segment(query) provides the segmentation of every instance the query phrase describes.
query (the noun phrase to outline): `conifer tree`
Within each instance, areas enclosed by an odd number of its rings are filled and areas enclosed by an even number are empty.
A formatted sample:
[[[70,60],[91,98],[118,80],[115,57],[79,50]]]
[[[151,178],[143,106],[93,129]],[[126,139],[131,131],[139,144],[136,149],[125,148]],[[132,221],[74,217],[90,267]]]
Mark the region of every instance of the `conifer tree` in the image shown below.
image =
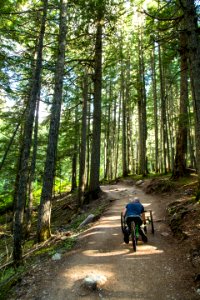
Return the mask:
[[[22,257],[22,248],[23,232],[23,228],[24,210],[26,202],[27,187],[28,179],[28,166],[30,154],[34,116],[36,107],[37,97],[39,91],[42,66],[42,60],[43,42],[44,38],[47,9],[48,1],[44,0],[43,3],[43,18],[42,16],[41,26],[37,51],[37,56],[36,65],[33,78],[31,89],[30,99],[29,100],[25,118],[23,139],[21,151],[21,156],[19,168],[18,172],[19,174],[19,181],[17,186],[16,197],[16,206],[14,214],[14,227],[13,232],[14,236],[13,257],[16,264],[18,264]]]
[[[39,242],[44,241],[50,237],[51,233],[50,227],[51,209],[52,194],[54,178],[55,173],[56,157],[58,139],[59,131],[60,117],[62,100],[63,86],[63,79],[64,75],[66,43],[67,25],[66,15],[67,13],[67,5],[65,0],[60,0],[60,11],[59,30],[58,49],[58,53],[56,66],[55,77],[55,82],[53,102],[51,112],[51,116],[49,134],[47,150],[45,166],[43,180],[43,184],[38,215],[38,220],[37,237]]]

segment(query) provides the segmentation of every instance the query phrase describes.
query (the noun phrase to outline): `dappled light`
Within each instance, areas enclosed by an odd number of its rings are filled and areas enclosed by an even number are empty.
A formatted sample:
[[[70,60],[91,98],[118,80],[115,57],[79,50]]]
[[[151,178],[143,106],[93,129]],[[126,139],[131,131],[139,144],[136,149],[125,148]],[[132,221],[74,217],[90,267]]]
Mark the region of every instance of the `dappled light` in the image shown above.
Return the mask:
[[[152,197],[143,193],[138,188],[138,193],[143,201],[146,210],[147,224],[147,234],[148,240],[145,244],[140,236],[137,245],[136,251],[133,251],[133,245],[131,235],[129,237],[129,243],[125,244],[121,226],[121,212],[127,202],[126,191],[124,188],[123,195],[117,195],[117,200],[112,202],[110,209],[105,211],[101,218],[87,226],[84,231],[75,233],[78,241],[74,250],[64,254],[60,262],[54,262],[54,268],[61,268],[58,278],[54,278],[52,272],[50,288],[51,294],[45,294],[46,299],[51,300],[68,300],[87,299],[96,300],[101,298],[115,300],[120,299],[127,300],[131,299],[136,300],[174,299],[181,300],[194,299],[186,296],[192,293],[186,286],[185,279],[180,276],[181,272],[181,264],[186,263],[173,253],[179,253],[179,248],[178,250],[170,237],[166,222],[158,222],[162,219],[157,212],[159,207],[159,200],[154,202]],[[158,220],[155,224],[155,234],[152,233],[151,216],[149,208],[152,209],[153,216]],[[103,286],[90,285],[91,280],[100,279],[97,283]],[[85,284],[89,282],[89,287]]]
[[[143,204],[145,208],[151,206],[151,203],[143,203]]]
[[[104,218],[106,217],[102,217],[102,221],[114,221],[119,219],[121,217],[119,216],[110,216],[108,217]]]
[[[109,188],[109,192],[114,192],[112,191],[116,192],[119,192],[126,191],[126,188],[122,187],[123,188],[117,187],[113,187],[115,188]],[[106,185],[104,188],[106,189]]]
[[[129,249],[118,250],[114,250],[106,252],[100,250],[96,250],[94,249],[92,250],[87,250],[82,252],[82,254],[90,257],[97,257],[114,256],[121,255],[129,253]]]
[[[140,246],[137,247],[137,251],[136,252],[132,252],[127,255],[130,256],[142,256],[143,259],[143,256],[159,254],[163,254],[164,250],[158,249],[157,247],[150,245],[145,245],[147,244]]]
[[[103,229],[102,231],[96,231],[88,232],[83,234],[83,237],[87,237],[92,236],[98,234],[103,234],[104,233]]]
[[[149,245],[140,245],[139,247],[138,245],[138,250],[135,252],[133,252],[132,248],[128,248],[121,250],[104,251],[100,249],[100,250],[93,249],[84,251],[83,250],[82,254],[91,257],[104,257],[113,256],[124,255],[124,257],[125,259],[130,256],[143,256],[157,254],[161,254],[165,251],[161,250],[160,251],[157,247]]]
[[[123,242],[123,235],[121,229],[121,212],[126,203],[126,198],[125,196],[123,202],[116,202],[112,207],[112,213],[106,212],[96,224],[81,235],[81,239],[88,244],[87,245],[84,250],[80,249],[77,255],[78,255],[77,264],[70,267],[70,264],[63,272],[63,276],[68,283],[68,288],[74,288],[82,282],[85,277],[91,274],[97,274],[102,276],[106,276],[110,285],[116,276],[120,276],[120,270],[117,268],[122,268],[124,273],[124,265],[127,261],[130,266],[139,263],[144,264],[144,263],[152,260],[152,257],[161,257],[165,252],[164,248],[155,245],[155,240],[153,235],[149,231],[148,236],[150,241],[146,244],[139,240],[136,253],[133,250],[131,238],[128,245]],[[151,207],[152,203],[151,201],[147,202],[145,200],[144,204],[145,208]],[[121,267],[117,266],[116,263],[117,262]],[[114,187],[111,191],[115,191]],[[122,189],[120,190],[124,191],[126,190]],[[102,238],[104,241],[102,244]]]

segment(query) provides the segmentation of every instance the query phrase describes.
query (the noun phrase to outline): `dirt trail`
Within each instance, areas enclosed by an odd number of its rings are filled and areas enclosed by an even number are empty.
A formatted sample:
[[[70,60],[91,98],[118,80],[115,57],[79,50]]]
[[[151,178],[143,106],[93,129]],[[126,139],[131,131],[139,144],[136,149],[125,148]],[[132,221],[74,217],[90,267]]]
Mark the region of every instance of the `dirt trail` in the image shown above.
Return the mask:
[[[93,227],[86,231],[82,234],[76,247],[72,252],[64,255],[60,261],[52,261],[44,270],[42,281],[36,284],[32,288],[17,299],[59,300],[98,299],[112,299],[153,300],[157,299],[162,300],[195,300],[200,298],[192,286],[192,279],[186,255],[182,249],[180,243],[176,242],[171,235],[170,231],[165,222],[164,218],[166,205],[163,199],[147,195],[139,188],[121,185],[103,186],[104,191],[109,193],[111,197],[116,199],[112,204],[110,208]],[[148,233],[148,243],[138,245],[137,252],[133,253],[131,243],[127,245],[123,243],[123,239],[120,226],[120,212],[128,200],[129,195],[138,196],[147,209],[152,209],[154,213],[155,227],[155,235]],[[104,275],[107,279],[106,284],[99,290],[92,291],[83,288],[82,284],[83,280],[86,276],[91,274]]]

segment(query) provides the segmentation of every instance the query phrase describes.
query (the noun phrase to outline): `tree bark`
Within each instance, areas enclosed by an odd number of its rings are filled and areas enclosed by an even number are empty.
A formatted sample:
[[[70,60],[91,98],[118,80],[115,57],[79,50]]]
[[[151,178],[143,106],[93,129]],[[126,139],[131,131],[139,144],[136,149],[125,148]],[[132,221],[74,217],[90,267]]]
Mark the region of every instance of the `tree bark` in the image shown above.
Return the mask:
[[[163,171],[166,175],[167,171],[167,162],[166,164],[167,156],[166,146],[167,144],[167,131],[166,112],[166,100],[164,92],[164,84],[163,71],[162,58],[161,49],[160,45],[158,45],[159,63],[160,82],[160,90],[161,108],[161,127],[162,143],[163,155],[162,159],[163,165],[163,170],[160,171]]]
[[[116,97],[114,97],[114,101],[113,114],[112,131],[112,155],[111,153],[112,157],[112,165],[111,178],[114,179],[115,179],[115,163],[116,151],[117,143],[116,139],[117,127],[116,129],[117,124],[116,120],[117,108],[117,101]]]
[[[93,123],[92,146],[91,159],[90,180],[89,191],[92,198],[97,198],[100,191],[99,179],[100,175],[100,155],[101,133],[101,104],[102,82],[102,23],[101,25],[102,17],[102,13],[101,8],[98,14],[97,23],[96,37],[95,52],[95,63],[94,86],[94,96],[93,119]]]
[[[54,175],[56,162],[56,156],[58,139],[62,98],[63,78],[64,74],[65,58],[66,34],[67,30],[66,21],[66,0],[60,0],[60,16],[58,48],[58,53],[56,66],[55,79],[55,83],[53,101],[51,112],[50,126],[48,142],[46,158],[43,180],[43,184],[38,215],[38,219],[37,236],[38,242],[44,241],[51,236],[50,225],[52,192],[54,179]]]
[[[127,100],[125,96],[125,78],[124,74],[123,59],[121,62],[121,90],[120,92],[122,104],[122,173],[123,177],[126,177],[128,175],[127,166],[127,117],[126,119],[127,113],[127,106],[126,104]]]
[[[139,60],[138,81],[138,114],[139,134],[139,174],[141,174],[145,177],[147,173],[146,148],[147,131],[146,126],[146,93],[145,89],[144,72],[144,64],[143,51],[141,41],[139,36],[138,44],[139,52]]]
[[[45,27],[47,11],[48,0],[43,0],[43,14],[40,31],[37,53],[37,57],[35,70],[32,85],[31,93],[26,114],[24,128],[24,133],[22,145],[21,160],[20,159],[19,176],[18,189],[16,193],[16,208],[14,214],[14,226],[13,231],[14,235],[13,258],[16,264],[19,264],[22,258],[22,249],[23,231],[24,209],[26,202],[26,197],[28,178],[28,165],[30,154],[34,117],[36,105],[37,97],[40,87],[42,63],[43,39],[44,39]]]
[[[152,76],[153,94],[154,112],[154,125],[155,147],[155,164],[154,169],[157,174],[159,170],[158,165],[159,158],[158,143],[158,113],[157,96],[157,87],[156,74],[155,57],[155,45],[154,43],[153,47],[151,63],[152,65]]]
[[[83,81],[83,91],[82,110],[82,118],[81,137],[80,153],[79,162],[79,183],[78,194],[79,204],[80,208],[83,205],[84,199],[85,185],[86,187],[85,172],[86,153],[87,135],[87,114],[88,108],[87,110],[88,102],[88,77],[87,72],[84,76]]]
[[[122,103],[122,97],[120,96],[119,102],[118,117],[117,121],[116,136],[116,148],[115,161],[115,165],[114,170],[115,168],[114,178],[116,179],[118,175],[118,173],[119,165],[118,167],[119,161],[118,163],[119,159],[119,152],[120,136],[120,127],[121,119]]]
[[[106,143],[105,150],[105,172],[104,177],[105,179],[109,179],[110,175],[110,171],[111,157],[111,151],[110,134],[110,119],[111,105],[109,101],[108,106],[108,110],[107,108],[108,113],[108,117],[106,126],[105,131],[105,139]],[[109,98],[110,100],[110,97]]]
[[[37,155],[38,141],[38,132],[39,112],[39,94],[38,96],[36,109],[35,124],[34,130],[33,147],[33,151],[31,163],[29,178],[28,183],[28,197],[27,201],[26,220],[26,236],[29,236],[31,228],[32,217],[33,197],[33,184],[35,176],[36,162]]]
[[[77,189],[77,167],[78,153],[78,149],[79,131],[78,114],[78,106],[76,106],[75,117],[75,122],[74,131],[75,129],[74,138],[74,148],[72,156],[72,178],[71,191],[73,191]]]
[[[192,125],[191,125],[192,123],[190,111],[190,106],[188,106],[189,113],[188,116],[188,144],[189,144],[188,146],[189,150],[190,168],[196,169],[196,165],[195,150],[195,146],[194,135],[192,133]]]
[[[185,25],[187,37],[187,42],[189,62],[190,70],[191,82],[193,102],[194,107],[195,121],[195,126],[196,148],[196,161],[198,176],[199,188],[200,190],[200,82],[199,78],[200,70],[200,45],[198,25],[197,20],[197,13],[194,0],[184,0],[183,3],[184,3],[183,8]]]
[[[180,94],[180,106],[179,123],[177,137],[176,148],[176,152],[173,172],[172,177],[175,178],[183,177],[186,173],[186,165],[187,143],[187,137],[188,115],[188,78],[187,61],[186,34],[183,30],[180,34],[180,47],[181,67],[181,71]]]
[[[126,84],[125,89],[126,87],[126,94],[125,92],[126,97],[127,107],[126,111],[127,111],[126,121],[127,129],[127,173],[129,174],[132,170],[133,169],[132,166],[133,159],[132,152],[132,143],[133,145],[132,138],[132,130],[131,117],[132,113],[131,109],[130,92],[130,80],[131,76],[130,69],[130,56],[128,56],[126,67],[127,72],[126,73]]]

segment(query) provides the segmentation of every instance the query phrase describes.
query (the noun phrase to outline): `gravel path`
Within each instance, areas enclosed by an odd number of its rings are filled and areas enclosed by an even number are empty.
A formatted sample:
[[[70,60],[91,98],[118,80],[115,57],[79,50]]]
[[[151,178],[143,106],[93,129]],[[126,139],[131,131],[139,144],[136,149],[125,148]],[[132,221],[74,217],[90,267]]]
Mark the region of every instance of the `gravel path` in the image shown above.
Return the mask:
[[[193,300],[200,299],[200,297],[193,287],[193,281],[191,274],[190,265],[182,248],[180,243],[173,238],[164,218],[165,218],[166,205],[169,200],[159,197],[153,197],[144,193],[141,189],[132,186],[118,185],[101,187],[102,189],[115,199],[107,212],[88,230],[81,235],[75,249],[69,253],[64,255],[60,261],[51,261],[49,265],[45,268],[42,280],[18,299],[29,300],[27,299],[54,300],[103,299],[110,299],[115,300],[119,299],[146,300]],[[148,230],[148,238],[149,240],[147,244],[140,243],[137,248],[137,252],[133,253],[131,242],[127,245],[123,241],[120,224],[120,213],[127,202],[130,195],[139,197],[146,208],[147,209],[152,209],[155,223],[155,233],[153,236]],[[83,287],[83,280],[88,276],[98,276],[106,281],[99,289],[93,290]]]

